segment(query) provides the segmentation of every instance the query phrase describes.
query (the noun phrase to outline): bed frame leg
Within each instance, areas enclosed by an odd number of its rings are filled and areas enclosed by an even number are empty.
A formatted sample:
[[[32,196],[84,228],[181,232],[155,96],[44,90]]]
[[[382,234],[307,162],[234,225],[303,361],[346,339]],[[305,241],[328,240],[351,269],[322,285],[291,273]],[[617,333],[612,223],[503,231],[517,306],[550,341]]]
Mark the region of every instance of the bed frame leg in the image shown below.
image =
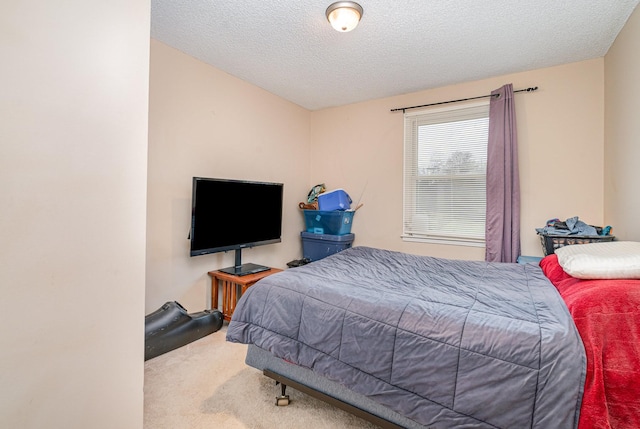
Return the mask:
[[[276,397],[276,405],[281,406],[285,406],[289,404],[289,396],[285,394],[287,385],[303,393],[337,407],[367,421],[371,422],[383,429],[404,429],[404,427],[361,409],[353,405],[347,403],[316,390],[299,382],[272,371],[268,369],[264,369],[262,374],[276,381],[276,385],[281,384],[283,395]]]
[[[276,387],[279,383],[281,386],[281,395],[276,397],[276,405],[279,406],[285,406],[289,405],[290,401],[290,399],[289,395],[286,395],[286,389],[287,385],[278,381],[276,381]]]

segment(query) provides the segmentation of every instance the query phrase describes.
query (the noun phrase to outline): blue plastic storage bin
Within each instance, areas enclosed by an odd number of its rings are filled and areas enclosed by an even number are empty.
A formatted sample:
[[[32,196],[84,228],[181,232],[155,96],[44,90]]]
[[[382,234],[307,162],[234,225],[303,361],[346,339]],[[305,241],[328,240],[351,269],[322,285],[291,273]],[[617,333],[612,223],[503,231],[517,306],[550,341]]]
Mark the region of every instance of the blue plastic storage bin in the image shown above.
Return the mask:
[[[542,257],[532,256],[522,256],[522,255],[517,258],[517,263],[522,264],[533,263],[538,265],[539,263],[542,259]]]
[[[318,195],[318,209],[322,211],[342,210],[346,210],[350,209],[350,205],[352,201],[348,194],[344,190],[340,189],[335,190],[326,192]]]
[[[316,261],[351,247],[355,237],[354,234],[339,235],[323,234],[316,234],[303,231],[301,234],[303,249],[303,257],[312,261]]]
[[[306,232],[320,234],[343,235],[351,233],[352,224],[355,211],[331,211],[309,210],[304,210],[304,213]]]

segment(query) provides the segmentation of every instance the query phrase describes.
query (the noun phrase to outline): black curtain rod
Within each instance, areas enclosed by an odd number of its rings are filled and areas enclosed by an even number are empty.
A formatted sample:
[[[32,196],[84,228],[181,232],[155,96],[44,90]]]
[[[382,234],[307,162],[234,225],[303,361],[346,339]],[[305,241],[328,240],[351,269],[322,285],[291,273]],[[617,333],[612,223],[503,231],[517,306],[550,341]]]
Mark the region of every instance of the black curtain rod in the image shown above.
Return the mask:
[[[409,109],[413,109],[417,108],[426,107],[437,105],[452,103],[466,101],[483,98],[491,97],[493,95],[489,94],[489,95],[480,96],[462,99],[453,100],[422,105],[406,107],[391,109],[391,112],[400,111],[404,112]],[[531,87],[514,91],[514,93],[523,92],[531,92],[535,91],[539,88],[537,87]]]

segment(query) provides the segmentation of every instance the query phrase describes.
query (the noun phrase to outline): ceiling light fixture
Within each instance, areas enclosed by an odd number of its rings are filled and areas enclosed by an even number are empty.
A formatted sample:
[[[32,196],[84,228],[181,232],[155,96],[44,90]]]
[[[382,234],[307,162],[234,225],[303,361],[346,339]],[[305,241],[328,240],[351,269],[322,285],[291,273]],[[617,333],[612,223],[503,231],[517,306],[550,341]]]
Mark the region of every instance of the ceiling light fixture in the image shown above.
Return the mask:
[[[326,13],[327,18],[334,29],[340,32],[348,32],[354,29],[358,24],[363,14],[363,8],[358,4],[351,1],[340,1],[332,4],[327,8]]]

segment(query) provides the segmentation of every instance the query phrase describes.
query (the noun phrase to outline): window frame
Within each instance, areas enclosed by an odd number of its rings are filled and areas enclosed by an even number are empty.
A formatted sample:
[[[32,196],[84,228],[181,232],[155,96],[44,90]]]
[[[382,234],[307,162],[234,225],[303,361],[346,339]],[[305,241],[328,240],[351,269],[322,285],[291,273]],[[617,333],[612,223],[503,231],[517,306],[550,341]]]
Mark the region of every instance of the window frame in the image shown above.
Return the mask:
[[[421,180],[418,171],[418,155],[419,136],[418,129],[420,121],[434,123],[449,123],[464,120],[466,114],[472,115],[467,119],[482,118],[487,118],[487,144],[488,137],[489,99],[478,102],[466,103],[461,106],[449,106],[418,110],[404,113],[404,135],[403,144],[404,154],[403,177],[403,210],[402,241],[480,247],[484,247],[486,241],[483,233],[482,238],[465,235],[456,235],[439,231],[419,230],[414,226],[418,223],[414,219],[419,216],[418,205],[415,201],[417,190],[416,184]],[[483,174],[472,174],[448,176],[452,177],[469,178],[481,176],[485,178],[485,197],[484,202],[486,203],[486,167]],[[482,221],[486,226],[486,205]],[[424,176],[423,180],[432,180],[438,176],[428,178]],[[408,203],[408,199],[412,199],[413,203]]]

